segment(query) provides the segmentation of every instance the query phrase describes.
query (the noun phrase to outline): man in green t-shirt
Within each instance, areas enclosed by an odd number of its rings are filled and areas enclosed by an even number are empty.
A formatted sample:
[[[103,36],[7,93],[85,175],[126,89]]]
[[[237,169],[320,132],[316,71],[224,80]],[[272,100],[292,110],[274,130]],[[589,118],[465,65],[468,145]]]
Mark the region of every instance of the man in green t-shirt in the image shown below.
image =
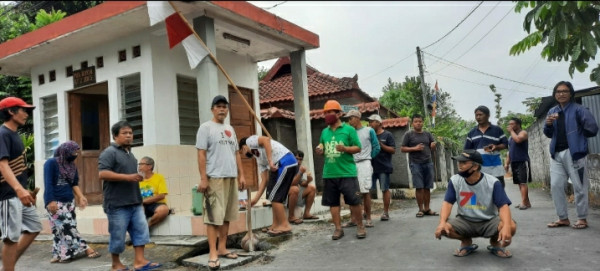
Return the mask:
[[[329,206],[335,228],[332,239],[337,240],[343,237],[344,233],[341,226],[340,207],[340,195],[344,195],[344,202],[350,206],[351,214],[358,225],[356,238],[366,238],[366,231],[361,219],[361,198],[360,190],[357,178],[357,171],[353,156],[354,153],[360,152],[361,148],[361,144],[356,131],[353,127],[340,121],[340,118],[343,113],[340,104],[334,100],[330,100],[325,103],[324,107],[325,121],[328,126],[322,132],[319,143],[315,151],[319,155],[324,155],[324,167],[323,171],[324,191],[322,199],[322,205]]]

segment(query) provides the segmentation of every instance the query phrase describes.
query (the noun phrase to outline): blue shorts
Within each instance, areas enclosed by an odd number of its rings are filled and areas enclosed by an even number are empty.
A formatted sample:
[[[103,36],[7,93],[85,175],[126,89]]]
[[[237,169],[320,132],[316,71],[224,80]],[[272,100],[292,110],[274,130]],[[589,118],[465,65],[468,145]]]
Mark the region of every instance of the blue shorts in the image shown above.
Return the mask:
[[[378,179],[380,183],[380,188],[382,192],[385,191],[389,190],[390,184],[390,173],[373,173],[372,178],[372,185],[371,190],[376,190],[376,183]]]
[[[129,233],[133,246],[142,246],[150,242],[148,225],[146,219],[143,206],[140,204],[138,205],[132,205],[121,207],[104,209],[108,219],[110,239],[109,240],[109,247],[108,249],[111,254],[121,254],[125,249],[125,245],[126,233]]]
[[[419,189],[433,189],[433,162],[428,162],[426,163],[410,163],[410,168],[412,175],[412,179],[414,188]]]

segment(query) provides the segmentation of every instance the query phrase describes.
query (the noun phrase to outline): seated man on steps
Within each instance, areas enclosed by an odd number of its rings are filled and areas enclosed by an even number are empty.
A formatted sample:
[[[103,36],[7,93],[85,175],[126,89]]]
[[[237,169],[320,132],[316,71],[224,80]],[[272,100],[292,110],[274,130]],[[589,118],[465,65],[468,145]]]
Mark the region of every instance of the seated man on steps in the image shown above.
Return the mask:
[[[301,166],[304,155],[303,151],[297,150],[293,152],[298,163],[299,169],[292,182],[292,184],[288,192],[288,221],[293,224],[297,225],[302,223],[304,219],[308,220],[313,219],[318,219],[318,216],[311,215],[310,210],[314,202],[316,192],[316,188],[310,184],[313,179],[311,172],[307,171],[306,167]],[[296,206],[304,206],[304,214],[302,219],[295,217],[295,210]]]
[[[165,180],[163,175],[153,172],[155,163],[153,159],[147,156],[142,158],[138,164],[138,172],[142,175],[143,179],[139,184],[141,193],[143,200],[143,205],[146,217],[149,218],[148,224],[149,228],[163,221],[170,213],[170,211],[167,205],[166,196],[168,192]]]
[[[511,240],[516,231],[516,223],[512,220],[509,206],[511,202],[498,179],[491,175],[481,172],[483,160],[481,154],[475,150],[465,150],[459,155],[451,158],[457,160],[459,173],[451,177],[448,186],[440,214],[440,221],[434,236],[440,240],[442,235],[452,239],[456,239],[461,241],[460,247],[453,254],[458,257],[468,256],[479,247],[472,242],[472,238],[477,237],[490,238],[490,245],[486,248],[493,254],[502,258],[508,258],[513,255],[505,248],[511,244]],[[449,219],[453,204],[458,201],[456,218]]]

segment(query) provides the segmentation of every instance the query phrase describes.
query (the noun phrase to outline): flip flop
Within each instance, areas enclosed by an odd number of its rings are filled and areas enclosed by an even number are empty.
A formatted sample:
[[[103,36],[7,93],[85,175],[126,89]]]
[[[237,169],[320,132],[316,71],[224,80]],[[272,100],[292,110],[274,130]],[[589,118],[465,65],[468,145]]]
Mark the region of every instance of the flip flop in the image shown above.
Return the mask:
[[[319,217],[314,215],[309,216],[311,217],[303,217],[304,220],[314,220],[319,219]]]
[[[512,255],[509,251],[502,247],[495,247],[491,245],[488,245],[487,248],[492,254],[501,258],[508,258],[512,257]],[[501,252],[505,255],[500,255],[499,252]]]
[[[421,211],[419,211],[416,215],[416,217],[423,217],[424,215],[425,214]]]
[[[155,263],[151,261],[150,260],[147,264],[139,268],[136,268],[133,270],[138,271],[147,271],[156,269],[161,267],[163,265],[159,263]]]
[[[238,258],[238,255],[237,254],[232,252],[228,252],[228,253],[220,255],[218,255],[219,258],[236,259]]]
[[[374,227],[374,225],[371,220],[367,220],[365,223],[365,227],[370,228]]]
[[[271,230],[266,233],[271,237],[274,237],[283,236],[291,234],[291,231],[273,231]]]
[[[562,223],[559,221],[556,221],[552,222],[548,224],[547,223],[547,227],[552,228],[562,227],[566,227],[570,225],[570,223]]]
[[[220,269],[220,264],[219,259],[214,259],[216,260],[208,260],[208,268],[211,270],[216,270]],[[213,263],[214,263],[214,266],[211,267],[210,264]]]
[[[288,222],[295,225],[299,225],[303,223],[303,220],[298,218],[299,219],[296,219]]]
[[[461,247],[460,247],[456,250],[455,251],[453,255],[457,257],[464,257],[469,255],[475,251],[478,247],[478,245],[476,244],[470,244],[472,245]],[[466,251],[464,255],[463,253],[461,256],[460,252],[463,251],[464,250]]]
[[[101,254],[96,251],[94,251],[92,252],[88,254],[87,253],[87,258],[96,258],[101,257]]]
[[[271,230],[270,228],[271,226],[263,228],[260,230],[264,233],[266,233]]]
[[[422,212],[424,213],[422,214],[429,216],[436,216],[440,215],[438,213],[433,211],[430,209]]]
[[[347,223],[342,224],[342,228],[356,227],[357,225],[357,224],[351,221],[349,222],[345,222]]]
[[[575,223],[577,224],[573,224],[571,227],[575,229],[584,229],[588,227],[587,223]]]

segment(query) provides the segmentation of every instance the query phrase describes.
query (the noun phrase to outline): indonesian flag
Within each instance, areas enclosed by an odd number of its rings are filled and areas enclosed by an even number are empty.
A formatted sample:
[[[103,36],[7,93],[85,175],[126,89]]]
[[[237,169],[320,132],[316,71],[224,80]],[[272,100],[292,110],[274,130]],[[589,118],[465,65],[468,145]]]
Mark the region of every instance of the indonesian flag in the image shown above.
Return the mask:
[[[186,53],[191,69],[194,69],[209,53],[202,44],[203,42],[196,36],[190,26],[173,8],[168,1],[147,1],[148,10],[151,26],[163,21],[165,21],[169,43],[171,49],[181,42],[186,52]]]

